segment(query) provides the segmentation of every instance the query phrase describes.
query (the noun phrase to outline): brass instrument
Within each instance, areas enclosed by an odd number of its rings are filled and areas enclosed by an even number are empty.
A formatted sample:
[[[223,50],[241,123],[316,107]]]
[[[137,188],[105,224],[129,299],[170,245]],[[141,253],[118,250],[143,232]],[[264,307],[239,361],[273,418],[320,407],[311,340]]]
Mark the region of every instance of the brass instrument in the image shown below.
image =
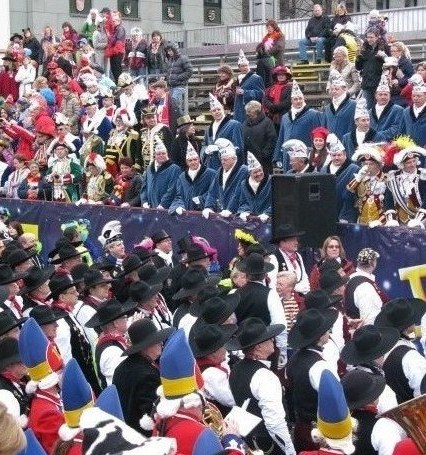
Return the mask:
[[[422,455],[426,455],[426,394],[425,394],[403,403],[398,406],[387,411],[381,414],[380,417],[388,417],[396,422],[405,430],[407,434],[413,441]]]
[[[203,412],[203,423],[208,426],[221,438],[223,435],[223,425],[224,419],[220,411],[217,406],[210,402],[206,401]]]
[[[212,402],[206,401],[203,412],[203,423],[208,426],[217,434],[219,438],[223,437],[224,418],[220,410]],[[261,455],[264,453],[259,449],[253,451],[246,444],[245,451],[247,455]]]

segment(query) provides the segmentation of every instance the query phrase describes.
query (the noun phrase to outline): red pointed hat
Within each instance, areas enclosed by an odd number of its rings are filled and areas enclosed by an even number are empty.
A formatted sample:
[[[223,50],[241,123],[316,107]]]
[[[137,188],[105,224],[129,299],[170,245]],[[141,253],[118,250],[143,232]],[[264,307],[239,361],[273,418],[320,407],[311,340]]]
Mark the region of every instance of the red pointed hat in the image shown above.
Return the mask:
[[[56,134],[55,129],[55,125],[54,121],[50,117],[44,116],[42,116],[36,121],[35,128],[38,133],[47,135],[53,137],[55,137]]]

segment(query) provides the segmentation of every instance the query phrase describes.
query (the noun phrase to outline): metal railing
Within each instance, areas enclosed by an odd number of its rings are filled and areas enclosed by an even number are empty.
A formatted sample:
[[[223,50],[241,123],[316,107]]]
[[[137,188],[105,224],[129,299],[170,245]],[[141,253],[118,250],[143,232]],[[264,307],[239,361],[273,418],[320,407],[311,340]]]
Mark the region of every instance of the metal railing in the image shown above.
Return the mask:
[[[198,29],[188,30],[164,31],[164,39],[180,43],[185,49],[213,45],[236,45],[260,42],[265,34],[265,23],[255,23],[206,27]],[[426,6],[424,7],[401,8],[383,11],[382,14],[388,17],[387,29],[390,34],[405,35],[411,36],[411,38],[421,39],[426,37]],[[305,29],[309,18],[285,20],[278,22],[285,35],[287,41],[296,41],[303,38]],[[367,13],[353,13],[351,17],[358,33],[363,33],[367,25]]]

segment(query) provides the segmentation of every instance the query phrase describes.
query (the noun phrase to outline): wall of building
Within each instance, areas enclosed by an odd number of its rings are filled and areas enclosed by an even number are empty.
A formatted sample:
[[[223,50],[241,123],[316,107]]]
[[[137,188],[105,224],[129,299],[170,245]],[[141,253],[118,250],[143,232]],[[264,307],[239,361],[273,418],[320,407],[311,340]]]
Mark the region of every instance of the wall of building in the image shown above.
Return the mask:
[[[86,16],[70,14],[69,0],[13,0],[10,4],[10,30],[19,32],[28,26],[39,36],[45,25],[51,25],[60,35],[61,31],[61,24],[65,21],[69,21],[78,31],[82,26]],[[205,27],[204,16],[204,0],[181,0],[181,22],[163,21],[162,0],[138,0],[139,19],[124,20],[124,24],[127,30],[137,25],[142,27],[144,31],[149,33],[153,30],[157,29],[161,31],[185,30]],[[222,24],[229,24],[242,23],[242,0],[222,0]],[[117,9],[118,0],[92,0],[92,7],[100,10],[104,7]]]

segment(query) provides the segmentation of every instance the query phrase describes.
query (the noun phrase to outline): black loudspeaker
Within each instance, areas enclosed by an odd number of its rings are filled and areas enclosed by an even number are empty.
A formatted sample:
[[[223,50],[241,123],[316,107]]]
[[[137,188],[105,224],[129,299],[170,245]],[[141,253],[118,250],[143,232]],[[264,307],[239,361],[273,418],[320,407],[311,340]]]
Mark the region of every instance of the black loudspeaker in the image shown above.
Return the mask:
[[[301,239],[302,245],[317,248],[322,246],[323,242],[327,236],[335,234],[337,218],[336,213],[336,180],[335,175],[315,173],[295,174],[273,175],[272,180],[272,237],[274,237],[277,226],[284,224],[290,224],[306,233]]]

